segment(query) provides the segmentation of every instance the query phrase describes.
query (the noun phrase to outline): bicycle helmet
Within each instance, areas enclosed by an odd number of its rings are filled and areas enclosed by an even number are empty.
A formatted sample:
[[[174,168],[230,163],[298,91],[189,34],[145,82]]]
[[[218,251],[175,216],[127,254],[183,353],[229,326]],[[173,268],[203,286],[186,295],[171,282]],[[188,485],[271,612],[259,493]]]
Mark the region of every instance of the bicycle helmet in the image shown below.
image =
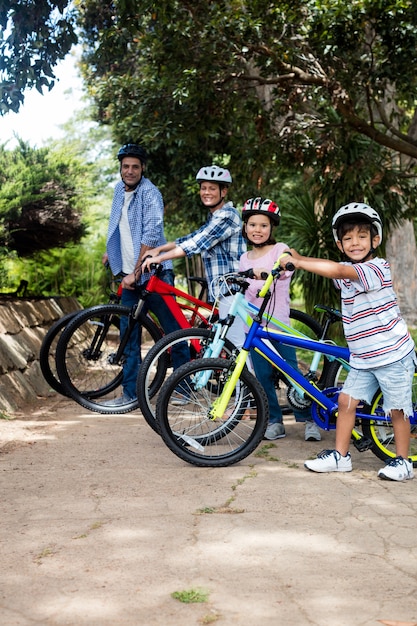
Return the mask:
[[[196,176],[196,181],[200,183],[204,181],[212,181],[224,185],[230,185],[232,182],[232,178],[230,173],[227,169],[214,165],[202,167],[198,172]]]
[[[131,143],[129,143],[122,146],[119,150],[117,157],[120,162],[121,162],[123,158],[129,156],[138,158],[142,164],[145,164],[147,160],[147,154],[144,148],[139,145]]]
[[[353,221],[357,220],[364,221],[368,221],[375,226],[380,239],[380,243],[381,245],[383,236],[382,229],[382,222],[380,217],[376,210],[364,203],[358,203],[352,202],[340,208],[334,216],[332,222],[332,229],[334,238],[336,242],[336,244],[339,239],[337,230],[341,224],[346,221]]]
[[[251,215],[258,214],[264,214],[268,216],[273,222],[277,226],[279,225],[281,216],[280,210],[278,205],[274,202],[272,200],[260,197],[256,197],[247,200],[244,205],[242,209],[242,218],[245,222]]]

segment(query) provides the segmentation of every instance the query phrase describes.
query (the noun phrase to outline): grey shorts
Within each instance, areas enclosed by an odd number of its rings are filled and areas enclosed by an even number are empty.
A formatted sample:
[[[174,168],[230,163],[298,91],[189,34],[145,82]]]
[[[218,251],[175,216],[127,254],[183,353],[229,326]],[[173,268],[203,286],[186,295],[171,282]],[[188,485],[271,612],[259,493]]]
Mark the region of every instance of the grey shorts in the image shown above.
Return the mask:
[[[370,404],[379,387],[383,393],[383,409],[386,415],[390,415],[393,409],[403,410],[405,416],[409,417],[413,415],[412,395],[412,386],[416,364],[416,359],[414,351],[401,360],[391,364],[377,368],[364,370],[350,369],[343,387],[343,392],[355,399]]]

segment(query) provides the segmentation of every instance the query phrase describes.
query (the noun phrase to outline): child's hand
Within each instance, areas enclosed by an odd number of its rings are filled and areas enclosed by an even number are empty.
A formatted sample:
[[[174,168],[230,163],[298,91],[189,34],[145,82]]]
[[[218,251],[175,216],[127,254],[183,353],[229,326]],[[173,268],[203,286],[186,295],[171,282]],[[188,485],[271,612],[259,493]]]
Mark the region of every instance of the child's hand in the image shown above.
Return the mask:
[[[296,269],[299,267],[299,260],[303,259],[302,258],[302,254],[301,256],[295,249],[291,249],[290,251],[291,255],[288,260],[291,260],[291,262]]]
[[[266,268],[253,268],[253,270],[254,278],[257,280],[265,280],[265,276],[268,276],[269,272]]]

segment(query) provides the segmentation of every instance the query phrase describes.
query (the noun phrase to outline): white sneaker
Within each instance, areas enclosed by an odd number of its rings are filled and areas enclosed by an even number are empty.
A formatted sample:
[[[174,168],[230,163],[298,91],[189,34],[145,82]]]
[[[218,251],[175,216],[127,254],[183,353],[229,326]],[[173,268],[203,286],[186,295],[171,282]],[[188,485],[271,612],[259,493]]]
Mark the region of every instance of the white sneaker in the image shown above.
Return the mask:
[[[305,441],[321,441],[321,434],[319,428],[315,422],[313,421],[306,421],[305,426]]]
[[[399,456],[392,459],[385,467],[380,469],[377,475],[382,479],[392,480],[397,481],[402,481],[412,479],[414,478],[413,466],[411,462],[407,460],[400,456]]]
[[[318,454],[316,459],[305,461],[304,466],[311,471],[323,473],[328,472],[348,472],[352,471],[351,454],[348,452],[346,456],[342,456],[337,450],[324,450]]]
[[[264,435],[264,439],[271,440],[279,439],[280,438],[284,438],[286,435],[284,425],[281,423],[270,423],[267,427],[266,431]]]

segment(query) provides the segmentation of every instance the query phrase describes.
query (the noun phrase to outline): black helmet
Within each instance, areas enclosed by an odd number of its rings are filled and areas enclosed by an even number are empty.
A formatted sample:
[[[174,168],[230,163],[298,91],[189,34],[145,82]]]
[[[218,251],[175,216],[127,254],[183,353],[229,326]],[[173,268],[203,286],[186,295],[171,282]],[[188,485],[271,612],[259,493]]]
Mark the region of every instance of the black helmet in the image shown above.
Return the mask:
[[[123,158],[129,156],[138,158],[144,165],[147,160],[147,154],[144,148],[139,145],[131,143],[129,143],[122,146],[119,151],[117,157],[120,162],[121,162]]]

